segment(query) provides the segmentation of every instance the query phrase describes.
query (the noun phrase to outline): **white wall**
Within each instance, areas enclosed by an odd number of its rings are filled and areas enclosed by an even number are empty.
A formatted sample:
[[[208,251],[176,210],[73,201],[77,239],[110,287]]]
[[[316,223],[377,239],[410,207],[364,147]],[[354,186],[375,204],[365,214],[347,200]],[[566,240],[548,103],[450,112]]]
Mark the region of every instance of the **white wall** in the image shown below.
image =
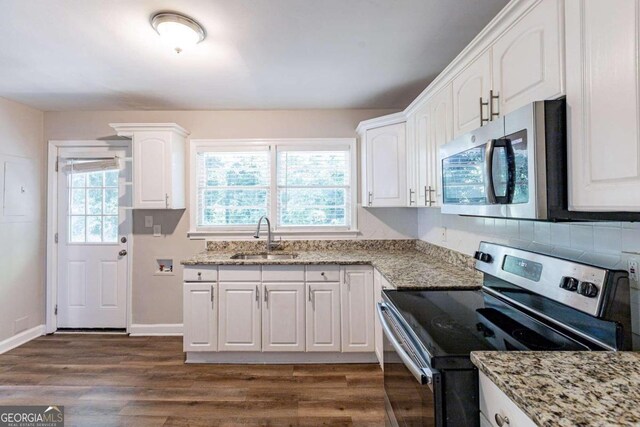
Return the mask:
[[[43,113],[15,102],[0,98],[0,173],[4,174],[4,162],[8,159],[17,159],[31,164],[33,173],[33,186],[26,188],[27,200],[31,213],[27,218],[4,218],[3,212],[0,212],[0,342],[25,330],[44,323],[44,279],[45,259],[44,228],[44,170],[45,146],[43,138]],[[0,187],[0,210],[3,210],[3,199],[4,189]]]
[[[389,110],[303,110],[281,111],[113,111],[45,112],[44,140],[70,140],[108,138],[114,136],[114,130],[107,125],[114,122],[175,122],[189,130],[192,138],[312,138],[355,137],[355,128],[360,121],[394,112]],[[133,324],[169,324],[182,323],[182,270],[178,266],[175,276],[159,277],[153,275],[157,267],[156,258],[174,258],[174,264],[206,248],[203,240],[188,240],[189,222],[189,211],[134,211],[133,282]],[[360,208],[358,212],[359,228],[363,239],[384,239],[415,238],[417,219],[414,209],[381,209],[370,211]],[[160,224],[164,233],[162,237],[153,237],[150,229],[144,227],[144,215],[153,215],[155,224]]]

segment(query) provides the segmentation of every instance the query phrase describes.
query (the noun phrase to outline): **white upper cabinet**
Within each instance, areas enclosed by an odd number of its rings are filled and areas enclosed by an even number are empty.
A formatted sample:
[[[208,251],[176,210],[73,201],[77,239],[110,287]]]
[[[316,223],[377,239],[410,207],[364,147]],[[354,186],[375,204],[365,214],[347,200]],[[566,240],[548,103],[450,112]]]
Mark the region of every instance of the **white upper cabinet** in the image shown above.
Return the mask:
[[[596,0],[566,0],[566,7],[566,75],[569,130],[570,209],[585,211],[640,211],[640,95],[638,67],[639,62],[640,4],[637,0],[618,0],[611,2]]]
[[[429,186],[431,183],[431,155],[430,151],[432,122],[431,117],[431,103],[428,101],[420,105],[408,119],[407,126],[412,131],[408,133],[409,137],[413,139],[416,154],[415,159],[416,170],[415,179],[418,190],[417,195],[417,207],[429,206]]]
[[[219,330],[218,335],[219,343],[218,347],[220,351],[261,351],[261,333],[260,282],[229,282],[219,284]]]
[[[263,288],[262,333],[262,351],[305,351],[305,290],[304,283],[264,283]]]
[[[449,142],[453,139],[453,103],[452,84],[448,84],[432,97],[429,103],[430,111],[430,116],[432,119],[432,123],[428,147],[428,177],[427,188],[425,192],[426,206],[440,206],[440,201],[442,197],[441,186],[441,164],[439,160],[439,150],[441,146]]]
[[[341,285],[342,348],[342,352],[370,352],[375,350],[374,345],[375,336],[374,331],[374,295],[373,269],[369,266],[350,266],[344,268],[344,279]]]
[[[215,293],[217,284],[210,282],[208,283],[188,283],[184,285],[183,295],[184,331],[183,347],[185,351],[217,351],[217,299]]]
[[[364,195],[363,205],[373,207],[406,206],[408,202],[406,146],[406,130],[404,122],[367,130],[365,135],[366,153],[366,191]]]
[[[132,138],[133,156],[133,186],[134,192],[133,209],[182,209],[186,208],[185,171],[185,146],[188,133],[185,129],[175,124],[119,124],[110,124],[116,131],[119,136]]]
[[[488,106],[491,87],[491,54],[489,49],[478,57],[453,79],[453,137],[472,131],[485,124],[490,112]],[[488,105],[480,105],[484,103]]]
[[[309,352],[323,352],[328,351],[339,352],[341,348],[340,317],[340,282],[313,282],[307,283],[306,333],[306,350]]]
[[[506,114],[533,101],[557,98],[565,93],[562,69],[564,60],[562,31],[564,27],[563,0],[542,0],[497,40],[492,48],[493,68],[493,92],[498,98],[492,101],[493,112],[502,115]],[[486,91],[482,96],[487,96]]]

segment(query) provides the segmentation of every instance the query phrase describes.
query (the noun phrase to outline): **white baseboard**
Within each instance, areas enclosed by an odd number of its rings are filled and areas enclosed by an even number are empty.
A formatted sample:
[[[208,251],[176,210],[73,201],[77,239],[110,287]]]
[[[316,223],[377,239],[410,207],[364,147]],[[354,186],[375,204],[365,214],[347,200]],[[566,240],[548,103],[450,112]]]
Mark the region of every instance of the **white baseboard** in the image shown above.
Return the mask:
[[[45,334],[45,325],[43,324],[24,331],[19,333],[0,342],[0,355],[8,351],[26,343],[36,338]]]
[[[183,324],[131,324],[129,331],[130,336],[183,336]]]
[[[378,363],[378,359],[374,352],[351,353],[329,352],[258,352],[186,352],[186,358],[185,363],[207,363],[230,364],[328,364],[361,363]]]

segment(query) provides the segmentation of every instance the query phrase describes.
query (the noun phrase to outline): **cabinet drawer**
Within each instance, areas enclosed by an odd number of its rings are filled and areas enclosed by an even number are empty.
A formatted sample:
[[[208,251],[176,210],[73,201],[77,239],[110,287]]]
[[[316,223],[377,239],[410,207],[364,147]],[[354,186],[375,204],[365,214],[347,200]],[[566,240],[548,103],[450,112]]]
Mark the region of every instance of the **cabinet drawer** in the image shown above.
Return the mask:
[[[504,418],[509,418],[509,427],[535,427],[534,423],[521,409],[484,374],[480,372],[479,377],[480,399],[480,407],[481,415],[484,415],[491,426],[498,426],[496,419],[496,414]]]
[[[294,265],[265,265],[262,269],[262,282],[303,282],[305,278],[305,273],[304,266]]]
[[[306,281],[311,282],[336,282],[340,281],[340,269],[338,265],[310,265],[306,267]]]
[[[259,265],[248,266],[242,265],[225,265],[219,267],[219,281],[261,281],[261,266]]]
[[[194,282],[198,281],[207,282],[213,282],[217,281],[218,277],[218,266],[212,265],[195,265],[193,266],[184,266],[183,273],[183,280],[187,282]]]

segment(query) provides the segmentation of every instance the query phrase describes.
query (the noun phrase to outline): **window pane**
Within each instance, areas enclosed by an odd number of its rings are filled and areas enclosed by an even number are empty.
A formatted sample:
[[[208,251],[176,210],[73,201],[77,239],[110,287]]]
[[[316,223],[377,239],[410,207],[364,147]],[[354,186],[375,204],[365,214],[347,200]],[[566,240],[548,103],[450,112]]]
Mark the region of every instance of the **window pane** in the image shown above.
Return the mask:
[[[103,189],[87,189],[87,213],[97,215],[102,214],[103,207],[102,204]]]
[[[205,176],[205,186],[268,186],[270,178],[269,159],[269,153],[265,151],[258,151],[256,152],[235,153],[229,152],[207,153],[203,153],[206,173]]]
[[[285,186],[342,186],[349,185],[349,151],[282,151],[278,153],[278,184]]]
[[[91,173],[87,173],[87,187],[102,187],[103,185],[103,180],[104,172],[89,172]]]
[[[87,216],[87,242],[102,242],[102,216]]]
[[[104,229],[103,230],[103,241],[106,243],[113,243],[117,242],[118,238],[118,216],[106,216],[102,218],[104,219],[103,225]]]
[[[279,224],[285,226],[299,226],[303,225],[326,226],[347,226],[349,218],[349,206],[347,198],[347,193],[344,188],[334,189],[301,189],[291,189],[279,190],[278,219]]]
[[[104,192],[104,215],[117,215],[118,211],[118,188],[107,188]]]
[[[71,186],[74,187],[85,187],[86,185],[86,174],[82,173],[72,173],[71,176]]]
[[[81,243],[85,242],[85,216],[70,216],[70,242],[75,243]]]
[[[260,217],[267,214],[267,210],[263,208],[206,208],[203,213],[203,225],[255,225]]]
[[[85,189],[71,189],[71,203],[70,210],[71,214],[81,215],[85,214]]]
[[[115,170],[111,171],[106,171],[105,174],[105,186],[108,187],[117,187],[118,185],[118,180],[119,172],[118,170]]]
[[[201,221],[201,225],[252,225],[256,223],[260,216],[268,214],[268,189],[244,190],[204,190],[203,195],[199,197],[203,202],[204,209]]]

